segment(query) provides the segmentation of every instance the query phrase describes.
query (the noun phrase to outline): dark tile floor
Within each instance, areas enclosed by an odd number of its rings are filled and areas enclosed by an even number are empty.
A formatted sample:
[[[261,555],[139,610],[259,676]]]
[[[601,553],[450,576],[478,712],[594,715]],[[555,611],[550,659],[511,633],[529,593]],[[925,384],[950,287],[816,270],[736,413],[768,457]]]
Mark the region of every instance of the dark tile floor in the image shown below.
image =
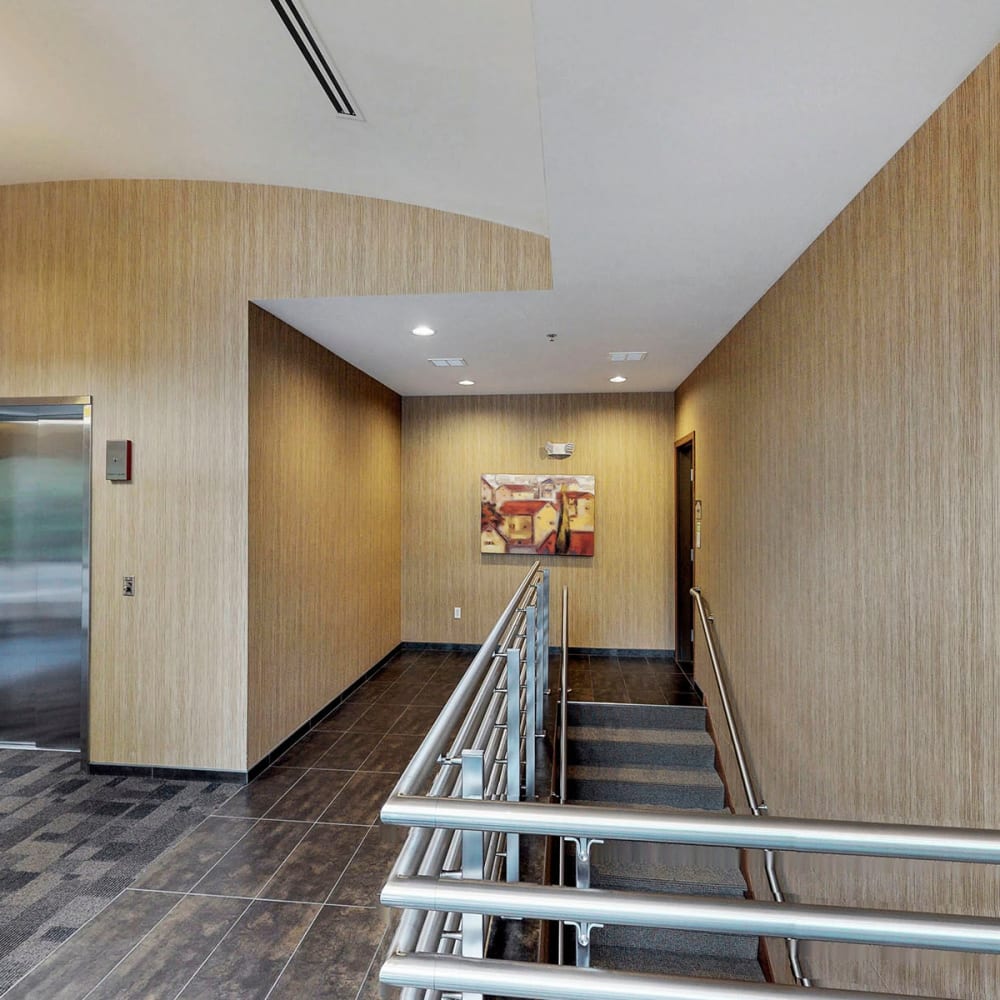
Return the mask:
[[[233,1000],[374,1000],[378,995],[378,968],[387,943],[390,914],[378,904],[379,891],[397,854],[405,831],[379,823],[379,808],[470,660],[469,653],[401,652],[376,676],[302,738],[277,763],[227,801],[181,841],[150,864],[133,884],[5,995],[6,1000],[106,1000],[129,997]],[[571,697],[582,700],[700,703],[694,686],[670,663],[639,658],[576,656],[570,662]]]
[[[653,704],[702,705],[702,696],[688,674],[671,661],[656,657],[576,654],[568,658],[568,682],[571,700],[599,702]]]

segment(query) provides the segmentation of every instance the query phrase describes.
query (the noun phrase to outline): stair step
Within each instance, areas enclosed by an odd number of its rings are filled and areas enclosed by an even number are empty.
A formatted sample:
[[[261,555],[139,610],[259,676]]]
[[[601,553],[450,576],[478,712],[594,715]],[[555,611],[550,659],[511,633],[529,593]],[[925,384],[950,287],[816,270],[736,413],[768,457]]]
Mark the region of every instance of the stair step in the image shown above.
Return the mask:
[[[627,803],[708,809],[722,809],[724,805],[724,788],[715,770],[662,767],[637,767],[573,765],[567,769],[569,798],[577,801],[590,802],[601,800],[618,804]]]
[[[567,702],[567,717],[569,725],[580,725],[614,729],[623,728],[664,729],[706,729],[706,711],[704,707],[694,706],[676,706],[581,702]]]
[[[618,926],[608,923],[605,927],[593,932],[593,940],[599,940],[604,947],[629,947],[644,950],[657,950],[665,953],[733,958],[754,959],[758,953],[759,940],[757,936],[723,934],[710,932],[648,927]]]
[[[624,764],[657,764],[667,766],[715,769],[715,746],[709,733],[703,729],[662,729],[632,728],[612,729],[596,726],[573,725],[567,728],[570,763],[607,765]]]
[[[741,851],[735,848],[707,845],[610,841],[592,847],[592,861],[611,877],[638,878],[645,871],[655,878],[660,870],[677,869],[689,869],[691,878],[697,883],[696,870],[720,872],[717,885],[738,888],[741,894],[745,887],[740,867]],[[709,815],[708,811],[678,810],[683,815],[700,812]],[[644,807],[618,805],[619,809],[640,810]]]
[[[766,981],[757,958],[723,958],[716,956],[690,955],[631,947],[607,947],[597,941],[598,930],[595,934],[591,950],[591,967],[654,974],[689,976],[727,981],[762,982]]]
[[[591,874],[591,886],[595,888],[685,895],[743,897],[746,891],[746,884],[739,868],[721,868],[706,866],[684,865],[646,864],[594,860]]]

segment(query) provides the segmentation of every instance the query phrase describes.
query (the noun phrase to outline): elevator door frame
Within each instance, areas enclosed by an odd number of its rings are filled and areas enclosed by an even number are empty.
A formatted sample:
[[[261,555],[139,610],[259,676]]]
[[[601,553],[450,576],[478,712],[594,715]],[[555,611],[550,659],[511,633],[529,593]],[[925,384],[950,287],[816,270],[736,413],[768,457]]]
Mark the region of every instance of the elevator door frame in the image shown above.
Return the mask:
[[[90,681],[91,533],[93,456],[92,449],[92,409],[93,401],[91,396],[48,396],[44,397],[0,397],[0,407],[34,407],[76,405],[84,407],[81,423],[85,473],[83,487],[82,564],[81,568],[82,580],[80,711],[80,762],[89,763]]]

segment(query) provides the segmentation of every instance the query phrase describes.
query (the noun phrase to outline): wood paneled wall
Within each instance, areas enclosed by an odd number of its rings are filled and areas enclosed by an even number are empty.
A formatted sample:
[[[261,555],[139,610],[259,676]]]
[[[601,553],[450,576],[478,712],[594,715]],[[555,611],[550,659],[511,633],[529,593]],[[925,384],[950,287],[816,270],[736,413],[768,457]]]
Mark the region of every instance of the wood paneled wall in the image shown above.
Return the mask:
[[[664,649],[673,647],[673,453],[673,397],[669,394],[620,394],[534,395],[403,398],[403,640],[481,643],[532,561],[524,555],[484,555],[479,552],[480,475],[484,473],[593,474],[596,478],[596,553],[594,557],[541,557],[552,570],[551,582],[556,595],[564,584],[570,588],[571,624],[570,643],[575,646]],[[547,459],[543,450],[546,440],[575,442],[574,456],[564,460]],[[552,639],[559,642],[559,615],[552,615]],[[452,619],[455,606],[464,608],[461,621]]]
[[[703,537],[695,572],[715,615],[749,746],[772,815],[1000,827],[1000,629],[1000,339],[1000,51],[995,50],[677,391],[677,435],[697,431],[697,489],[704,504]],[[785,858],[791,892],[800,900],[1000,915],[1000,879],[978,867],[798,858]],[[979,1000],[997,997],[1000,960],[942,953],[806,946],[810,970],[820,984]],[[696,668],[710,691],[704,645],[699,642]]]
[[[0,187],[0,396],[93,394],[91,755],[98,762],[243,769],[262,737],[247,732],[248,301],[257,298],[548,288],[551,280],[546,239],[497,225],[400,204],[321,192],[231,184],[166,181],[83,181]],[[103,480],[103,449],[108,438],[131,438],[135,445],[135,482],[113,485]],[[129,600],[119,596],[122,574],[135,574],[137,594]]]
[[[272,315],[251,304],[249,330],[249,758],[251,765],[347,686],[400,642],[400,516],[401,510],[400,397]]]

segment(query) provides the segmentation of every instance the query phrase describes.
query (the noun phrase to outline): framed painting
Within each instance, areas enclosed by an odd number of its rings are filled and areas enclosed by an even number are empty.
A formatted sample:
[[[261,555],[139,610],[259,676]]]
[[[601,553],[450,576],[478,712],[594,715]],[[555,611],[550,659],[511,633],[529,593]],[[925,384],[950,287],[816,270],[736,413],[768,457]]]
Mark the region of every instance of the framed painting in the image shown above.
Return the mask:
[[[593,556],[595,527],[595,484],[593,475],[482,474],[481,479],[481,552],[488,554],[515,554],[577,556]]]

